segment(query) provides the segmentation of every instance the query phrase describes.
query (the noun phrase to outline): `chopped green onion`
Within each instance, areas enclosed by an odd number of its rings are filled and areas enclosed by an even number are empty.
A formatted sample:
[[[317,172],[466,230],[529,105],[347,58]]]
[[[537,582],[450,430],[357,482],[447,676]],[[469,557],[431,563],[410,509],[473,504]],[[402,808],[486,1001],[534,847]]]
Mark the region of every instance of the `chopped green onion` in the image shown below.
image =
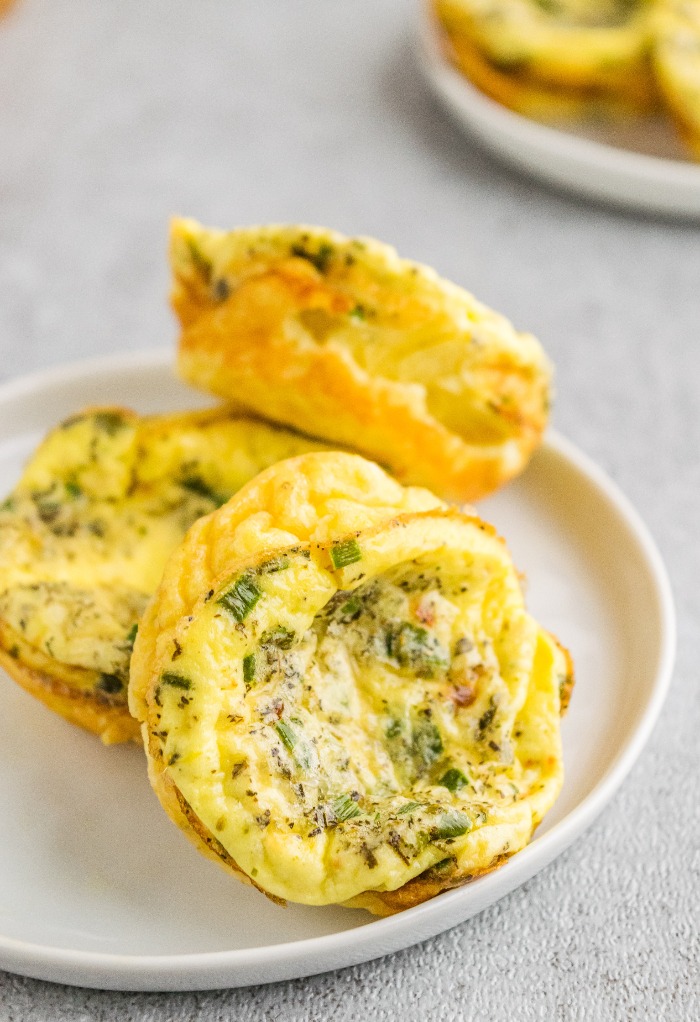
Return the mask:
[[[261,570],[267,573],[275,573],[288,568],[290,563],[288,556],[283,555],[267,562],[261,566]]]
[[[244,574],[239,577],[231,588],[217,600],[217,604],[223,606],[239,624],[246,618],[262,596],[262,592],[256,585],[252,575]]]
[[[363,602],[356,596],[352,596],[340,609],[340,613],[346,621],[356,620],[361,614],[363,607]]]
[[[406,803],[397,810],[397,814],[403,815],[414,811],[415,809],[420,808],[420,803],[413,801],[411,801]]]
[[[255,682],[256,674],[256,661],[255,654],[247,654],[243,659],[243,678],[247,688]]]
[[[186,242],[193,265],[203,278],[206,283],[210,283],[213,269],[211,261],[205,257],[197,245],[191,238],[187,238]]]
[[[452,811],[447,813],[440,819],[435,828],[431,831],[430,836],[432,840],[446,839],[458,837],[466,833],[470,830],[472,825],[469,817],[463,813],[456,811]]]
[[[352,539],[342,541],[333,545],[330,552],[331,560],[335,569],[340,569],[357,562],[362,559],[362,553],[356,539]]]
[[[362,810],[349,794],[345,794],[335,799],[331,804],[334,813],[337,820],[341,822],[348,820],[361,815]]]
[[[449,654],[436,637],[426,629],[407,622],[402,623],[389,629],[386,636],[386,644],[387,654],[403,668],[413,669],[419,677],[431,677],[435,669],[445,669],[449,664]]]
[[[284,720],[280,720],[274,724],[274,728],[282,742],[289,751],[293,751],[298,741],[298,735]]]
[[[469,783],[467,777],[457,768],[450,768],[443,776],[438,783],[452,792],[455,792]]]
[[[60,512],[61,506],[59,502],[44,501],[36,500],[37,512],[40,520],[46,524],[51,524],[56,518]]]
[[[173,672],[166,672],[162,674],[160,679],[162,683],[171,687],[185,690],[189,690],[192,686],[191,680],[184,676]]]
[[[213,284],[213,292],[215,300],[219,301],[223,301],[227,299],[230,293],[230,286],[228,282],[225,278],[220,278]]]
[[[261,645],[272,645],[283,650],[289,650],[294,643],[295,637],[295,632],[281,625],[275,627],[266,631],[261,638]]]
[[[126,643],[133,648],[134,643],[138,632],[138,623],[134,623],[129,631],[126,636]]]
[[[386,737],[390,739],[398,737],[402,732],[402,725],[401,721],[395,719],[390,722],[385,731]]]
[[[431,720],[423,720],[416,725],[413,730],[411,751],[419,766],[429,766],[437,760],[443,753],[443,744],[440,732],[437,726]]]

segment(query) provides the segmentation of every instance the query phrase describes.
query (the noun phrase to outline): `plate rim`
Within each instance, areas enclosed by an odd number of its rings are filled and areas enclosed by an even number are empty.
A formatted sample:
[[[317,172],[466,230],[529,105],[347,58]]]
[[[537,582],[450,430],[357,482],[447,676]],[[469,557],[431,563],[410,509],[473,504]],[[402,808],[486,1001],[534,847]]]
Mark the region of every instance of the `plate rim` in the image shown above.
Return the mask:
[[[541,446],[581,474],[616,512],[637,545],[640,558],[655,588],[660,637],[653,685],[643,713],[594,788],[551,829],[536,837],[503,867],[476,880],[468,887],[481,893],[476,909],[465,916],[453,910],[464,896],[465,888],[458,888],[393,916],[372,919],[348,930],[276,944],[227,950],[150,955],[87,951],[25,941],[0,934],[0,968],[41,979],[78,986],[137,991],[212,989],[218,987],[246,986],[308,976],[374,959],[414,944],[452,928],[507,894],[545,867],[590,826],[624,781],[650,736],[670,686],[676,651],[676,616],[671,585],[662,557],[645,522],[621,489],[593,459],[556,431],[548,430]],[[43,388],[122,370],[172,368],[172,349],[161,347],[79,360],[32,372],[0,384],[0,405]],[[409,927],[413,931],[407,944],[400,935]],[[493,887],[502,892],[491,897]]]
[[[558,127],[533,120],[506,107],[482,92],[448,62],[442,52],[434,19],[425,0],[421,0],[415,35],[418,63],[434,91],[453,116],[491,151],[538,177],[574,192],[643,211],[695,219],[700,217],[700,165],[690,160],[682,161],[629,150],[577,135]],[[540,156],[553,156],[582,170],[603,173],[608,180],[596,183],[594,178],[585,185],[575,183],[559,169],[546,165],[533,166],[528,150],[536,150]],[[632,182],[645,188],[680,190],[681,195],[634,197],[624,190]],[[484,122],[497,128],[497,136],[484,130]],[[516,152],[512,147],[513,142],[527,150]]]

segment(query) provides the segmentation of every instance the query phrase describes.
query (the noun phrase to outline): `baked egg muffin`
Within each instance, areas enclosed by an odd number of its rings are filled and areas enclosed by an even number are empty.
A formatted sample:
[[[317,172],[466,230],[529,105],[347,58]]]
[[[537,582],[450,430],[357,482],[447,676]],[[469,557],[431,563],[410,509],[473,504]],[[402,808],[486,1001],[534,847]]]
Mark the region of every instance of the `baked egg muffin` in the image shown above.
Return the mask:
[[[196,522],[166,565],[163,578],[143,618],[133,653],[129,696],[132,713],[142,722],[151,782],[166,811],[201,851],[272,898],[314,905],[342,903],[383,915],[399,911],[498,867],[526,844],[561,788],[562,766],[559,719],[573,685],[569,655],[526,611],[520,582],[502,539],[472,511],[449,507],[424,489],[404,488],[375,465],[355,455],[328,452],[299,456],[271,467],[241,489],[226,505]]]
[[[657,105],[657,93],[651,69],[650,56],[651,31],[650,4],[647,0],[557,0],[545,3],[540,0],[433,0],[432,8],[447,37],[449,58],[483,91],[516,111],[543,119],[559,116],[575,116],[587,112],[614,114],[649,111]]]
[[[263,416],[372,457],[403,482],[424,485],[448,500],[477,500],[520,472],[540,440],[549,414],[551,366],[537,341],[428,268],[399,258],[394,249],[368,238],[349,238],[325,228],[275,225],[227,231],[209,230],[192,220],[176,219],[172,225],[170,253],[174,284],[171,300],[182,327],[178,369],[188,383],[247,407]]]
[[[165,560],[197,518],[224,503],[239,487],[275,461],[324,445],[257,420],[239,416],[224,408],[173,415],[141,417],[122,407],[92,409],[66,420],[43,441],[28,464],[17,487],[0,508],[0,664],[23,687],[65,718],[99,735],[106,744],[139,737],[139,728],[127,709],[127,687],[130,657],[141,614],[160,579]]]
[[[654,66],[662,96],[679,129],[681,134],[696,160],[700,158],[700,3],[696,0],[660,0],[656,8],[655,19]]]

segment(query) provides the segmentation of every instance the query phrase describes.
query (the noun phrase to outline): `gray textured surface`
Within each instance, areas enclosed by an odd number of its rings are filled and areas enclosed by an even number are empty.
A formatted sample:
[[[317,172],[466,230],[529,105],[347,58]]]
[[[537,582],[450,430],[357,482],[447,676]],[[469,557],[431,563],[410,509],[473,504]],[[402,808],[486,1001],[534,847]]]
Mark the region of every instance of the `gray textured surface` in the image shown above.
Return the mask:
[[[700,793],[699,774],[700,466],[700,238],[696,228],[636,218],[557,195],[500,167],[453,130],[418,78],[410,48],[410,4],[404,0],[196,0],[142,0],[22,0],[0,26],[0,369],[4,377],[89,354],[152,346],[175,336],[166,304],[165,230],[168,214],[181,211],[213,224],[303,220],[376,235],[451,277],[540,336],[559,368],[555,425],[602,464],[638,506],[659,542],[672,576],[680,619],[678,666],[668,703],[649,745],[626,784],[592,830],[543,874],[474,920],[420,947],[348,971],[270,987],[189,995],[134,995],[81,991],[0,974],[0,1017],[4,1020],[241,1020],[459,1019],[492,1020],[697,1019],[700,1015]]]

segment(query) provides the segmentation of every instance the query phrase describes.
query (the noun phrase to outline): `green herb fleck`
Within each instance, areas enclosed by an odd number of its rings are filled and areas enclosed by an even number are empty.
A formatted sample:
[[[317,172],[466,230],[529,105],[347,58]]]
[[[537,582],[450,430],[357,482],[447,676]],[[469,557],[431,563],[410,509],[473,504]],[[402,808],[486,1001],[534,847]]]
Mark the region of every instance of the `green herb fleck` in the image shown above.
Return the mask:
[[[362,613],[363,605],[362,601],[356,596],[352,596],[340,609],[340,615],[345,622],[353,621],[357,619],[360,615]]]
[[[130,629],[126,636],[126,642],[132,649],[138,632],[138,623],[134,623]]]
[[[450,660],[448,652],[434,635],[424,628],[414,625],[409,622],[404,622],[397,626],[390,628],[386,636],[386,647],[388,656],[396,660],[401,667],[412,669],[418,677],[431,678],[437,669],[446,669]]]
[[[491,698],[489,706],[480,718],[478,722],[478,729],[482,734],[492,725],[496,712],[497,707],[492,696]]]
[[[401,721],[395,719],[390,722],[385,731],[386,738],[392,739],[401,735],[403,729]]]
[[[118,676],[106,673],[102,673],[97,683],[97,688],[108,694],[115,694],[123,690],[123,682]]]
[[[295,638],[295,632],[288,629],[281,625],[275,627],[264,632],[261,639],[261,645],[272,645],[281,650],[288,650],[293,646]]]
[[[305,259],[311,263],[321,273],[325,273],[328,267],[329,262],[333,254],[333,247],[327,243],[322,243],[316,253],[312,253],[301,245],[293,245],[291,248],[292,255]]]
[[[459,768],[450,768],[443,776],[438,783],[452,792],[455,792],[469,783],[467,778]]]
[[[453,838],[458,837],[468,832],[471,828],[471,822],[468,816],[458,811],[451,811],[444,815],[430,833],[431,840],[436,840]]]
[[[70,480],[65,484],[65,488],[69,497],[76,499],[82,495],[82,488],[74,481]]]
[[[251,574],[244,574],[239,577],[231,588],[218,599],[217,603],[225,608],[238,623],[242,622],[249,614],[263,595],[262,591],[258,588]]]
[[[256,659],[255,654],[252,653],[247,655],[243,659],[243,677],[246,687],[250,687],[254,684],[256,677]]]
[[[413,731],[411,752],[419,767],[432,765],[443,753],[443,744],[440,732],[437,726],[431,720],[423,720],[415,726]]]
[[[195,268],[200,274],[206,283],[210,284],[212,273],[212,264],[210,260],[204,256],[200,249],[191,238],[187,238],[186,241],[192,262]]]
[[[94,415],[94,423],[97,428],[107,433],[108,436],[114,436],[120,429],[124,428],[126,424],[123,417],[118,412],[99,412]]]
[[[162,674],[160,679],[162,683],[171,687],[186,690],[190,690],[192,686],[192,683],[190,679],[174,672],[166,672]]]
[[[211,501],[219,508],[227,499],[217,492],[199,476],[189,476],[180,480],[180,485],[188,491]]]
[[[330,555],[334,568],[340,569],[357,562],[361,560],[362,556],[361,550],[356,539],[352,538],[335,544],[331,547]]]
[[[287,569],[290,563],[288,557],[284,555],[269,561],[262,565],[260,570],[266,573],[275,573]]]
[[[349,315],[351,318],[360,321],[366,321],[366,310],[361,304],[357,304],[350,312]]]
[[[355,800],[349,794],[345,794],[335,799],[331,804],[336,819],[340,822],[348,820],[361,815],[362,811]]]
[[[282,742],[289,751],[293,751],[298,741],[298,737],[295,731],[284,720],[280,720],[274,724],[274,728]]]
[[[556,0],[536,0],[536,2],[541,9],[548,13],[555,14],[560,14],[562,10],[561,4]]]
[[[397,815],[402,815],[410,813],[414,811],[415,809],[420,808],[420,803],[413,801],[411,801],[406,803],[397,810]]]

